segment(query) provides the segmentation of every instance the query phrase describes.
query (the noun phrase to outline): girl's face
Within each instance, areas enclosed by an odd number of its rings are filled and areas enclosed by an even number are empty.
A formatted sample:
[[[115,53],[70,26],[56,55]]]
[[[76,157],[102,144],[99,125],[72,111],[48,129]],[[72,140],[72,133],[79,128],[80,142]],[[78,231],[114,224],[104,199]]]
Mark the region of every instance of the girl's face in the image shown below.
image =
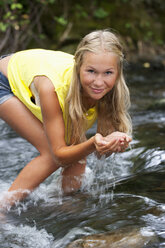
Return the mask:
[[[114,53],[108,52],[100,52],[97,54],[90,52],[86,52],[83,57],[83,62],[80,68],[80,79],[83,91],[83,98],[86,103],[93,104],[94,104],[99,100],[111,90],[115,84],[116,80],[118,76],[118,57]]]

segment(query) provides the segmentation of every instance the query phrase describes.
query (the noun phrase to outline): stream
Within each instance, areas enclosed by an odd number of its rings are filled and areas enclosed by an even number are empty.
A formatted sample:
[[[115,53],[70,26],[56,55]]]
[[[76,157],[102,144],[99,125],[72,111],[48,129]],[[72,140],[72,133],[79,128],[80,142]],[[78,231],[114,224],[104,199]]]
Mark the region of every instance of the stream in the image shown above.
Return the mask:
[[[62,196],[61,191],[60,176],[60,170],[53,174],[22,202],[16,204],[17,206],[8,209],[4,220],[0,220],[0,248],[65,248],[72,242],[85,236],[92,235],[117,232],[123,230],[135,229],[143,235],[147,235],[156,237],[150,246],[144,245],[140,247],[165,247],[165,111],[158,109],[153,110],[148,107],[161,98],[165,97],[165,92],[164,71],[156,68],[139,68],[131,67],[127,73],[127,79],[131,94],[131,114],[133,121],[133,139],[130,149],[123,153],[115,154],[108,158],[103,158],[98,161],[94,154],[88,157],[86,173],[85,173],[81,190],[73,195],[66,196]],[[7,190],[19,172],[27,162],[37,155],[37,151],[28,143],[17,135],[7,124],[0,119],[0,200],[6,194]],[[92,135],[95,131],[95,126],[90,130],[88,135]],[[81,246],[84,247],[98,247],[96,246]]]

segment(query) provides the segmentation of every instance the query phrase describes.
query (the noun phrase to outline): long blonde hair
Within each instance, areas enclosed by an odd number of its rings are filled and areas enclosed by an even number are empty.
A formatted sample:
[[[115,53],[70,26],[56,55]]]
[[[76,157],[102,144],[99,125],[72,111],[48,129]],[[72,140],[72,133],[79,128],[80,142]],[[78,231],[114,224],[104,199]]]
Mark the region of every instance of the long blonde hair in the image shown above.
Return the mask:
[[[92,52],[96,54],[101,51],[107,52],[111,52],[115,53],[118,57],[118,77],[115,85],[112,90],[108,93],[98,102],[97,107],[98,116],[97,127],[97,131],[103,135],[103,136],[107,135],[113,131],[118,131],[125,132],[131,134],[132,129],[131,120],[129,115],[128,110],[130,106],[130,98],[129,91],[124,79],[123,72],[123,62],[124,58],[122,49],[123,50],[118,38],[115,34],[108,30],[98,30],[90,33],[84,37],[78,46],[74,58],[75,60],[70,88],[66,100],[66,107],[68,110],[68,126],[71,130],[71,143],[79,143],[85,140],[85,131],[87,120],[84,113],[84,108],[82,102],[80,75],[80,68],[83,62],[83,57],[86,52]]]

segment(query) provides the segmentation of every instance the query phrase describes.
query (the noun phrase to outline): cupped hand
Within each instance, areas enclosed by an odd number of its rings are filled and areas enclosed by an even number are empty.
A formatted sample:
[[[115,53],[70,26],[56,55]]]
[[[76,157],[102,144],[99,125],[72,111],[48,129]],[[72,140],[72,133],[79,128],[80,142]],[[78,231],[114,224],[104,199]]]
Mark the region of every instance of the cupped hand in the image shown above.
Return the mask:
[[[116,131],[110,134],[105,137],[98,133],[95,136],[95,145],[97,152],[101,155],[103,155],[104,154],[109,156],[110,155],[113,153],[120,152],[124,152],[128,146],[132,139],[125,133]]]
[[[119,142],[119,147],[118,145],[119,152],[121,151],[125,151],[125,150],[128,146],[129,144],[132,140],[132,138],[125,133],[117,131],[116,131],[112,133],[111,134],[106,136],[105,138],[104,136],[104,140],[107,142],[111,141],[113,138],[117,139]]]

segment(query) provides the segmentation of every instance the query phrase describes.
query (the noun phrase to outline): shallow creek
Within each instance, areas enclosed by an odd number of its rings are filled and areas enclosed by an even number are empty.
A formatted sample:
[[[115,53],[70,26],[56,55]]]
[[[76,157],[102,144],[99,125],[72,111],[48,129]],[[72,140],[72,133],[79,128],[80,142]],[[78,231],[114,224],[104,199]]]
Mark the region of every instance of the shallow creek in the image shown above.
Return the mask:
[[[62,196],[61,193],[59,171],[53,174],[32,193],[24,202],[18,203],[16,207],[8,210],[4,221],[0,220],[0,248],[66,248],[71,242],[89,235],[112,233],[117,233],[121,230],[127,237],[131,235],[136,239],[138,235],[154,237],[152,244],[148,246],[148,243],[144,241],[142,246],[133,245],[130,247],[165,247],[165,133],[165,111],[157,109],[155,110],[149,110],[149,106],[156,100],[165,97],[164,71],[145,69],[139,70],[133,70],[128,73],[128,83],[131,93],[132,106],[131,111],[134,129],[132,147],[122,154],[117,154],[105,159],[97,160],[93,154],[88,157],[88,164],[81,191],[71,196]],[[26,163],[34,157],[37,153],[35,149],[7,126],[4,122],[0,120],[0,198],[2,198],[13,180]],[[78,247],[98,247],[93,244],[91,246],[83,245]],[[89,135],[93,134],[95,127],[89,131]],[[118,245],[108,247],[126,247]],[[115,242],[112,237],[111,243]],[[132,230],[136,230],[132,235]]]

